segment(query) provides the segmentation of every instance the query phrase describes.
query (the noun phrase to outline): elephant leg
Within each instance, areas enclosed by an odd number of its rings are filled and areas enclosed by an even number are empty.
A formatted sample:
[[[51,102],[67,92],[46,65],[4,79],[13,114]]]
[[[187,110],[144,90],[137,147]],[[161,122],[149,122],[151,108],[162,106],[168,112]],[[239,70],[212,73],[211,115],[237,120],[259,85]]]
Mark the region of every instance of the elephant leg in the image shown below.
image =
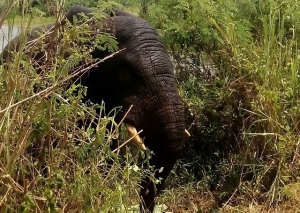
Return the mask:
[[[160,192],[163,188],[166,179],[174,166],[174,165],[179,157],[180,153],[181,152],[169,152],[165,151],[167,152],[161,152],[154,155],[152,157],[149,162],[151,166],[155,166],[155,170],[157,170],[155,173],[155,178],[157,179],[162,178],[161,182],[160,183],[155,185],[150,179],[151,178],[147,177],[141,181],[141,189],[140,196],[141,200],[140,211],[143,213],[148,213],[148,212],[152,213],[154,210],[155,202],[155,198]],[[161,172],[157,171],[163,167],[163,171]]]

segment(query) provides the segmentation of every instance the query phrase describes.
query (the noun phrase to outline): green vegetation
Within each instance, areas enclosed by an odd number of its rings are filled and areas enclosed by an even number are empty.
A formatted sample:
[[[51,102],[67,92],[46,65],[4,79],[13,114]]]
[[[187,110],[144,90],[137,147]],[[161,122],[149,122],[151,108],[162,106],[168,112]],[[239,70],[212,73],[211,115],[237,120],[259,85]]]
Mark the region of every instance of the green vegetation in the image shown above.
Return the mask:
[[[193,136],[181,162],[178,166],[177,178],[184,177],[187,182],[194,182],[194,186],[205,192],[211,189],[218,204],[226,204],[223,209],[242,203],[260,203],[266,206],[277,205],[286,202],[298,203],[299,179],[299,106],[299,54],[298,50],[299,32],[299,1],[279,1],[275,0],[261,1],[250,1],[246,0],[236,1],[223,0],[215,1],[192,1],[188,0],[172,1],[164,1],[147,1],[145,13],[140,14],[150,21],[159,30],[175,61],[177,75],[181,89],[182,95],[189,106],[190,111],[194,118],[191,130]],[[192,178],[186,174],[195,174]],[[298,204],[291,212],[299,208]]]
[[[105,104],[83,104],[81,100],[87,89],[77,85],[68,86],[70,79],[89,69],[76,66],[83,60],[92,67],[98,63],[90,55],[89,49],[84,46],[86,34],[94,30],[85,23],[75,28],[65,26],[52,34],[53,44],[57,48],[53,52],[46,47],[42,51],[47,57],[47,62],[39,67],[40,73],[35,70],[34,65],[37,61],[32,58],[28,61],[28,55],[17,52],[13,54],[11,60],[0,66],[0,201],[0,212],[127,212],[131,209],[138,209],[139,191],[138,184],[141,177],[145,175],[151,175],[151,171],[147,171],[137,164],[139,153],[135,146],[128,150],[111,150],[109,145],[113,139],[119,137],[127,143],[128,135],[118,132],[118,127],[114,131],[109,123],[117,127],[121,126],[114,122],[114,118],[119,109],[109,112],[105,111]],[[103,36],[92,39],[91,48],[97,47],[109,50],[113,53],[118,48],[113,38],[107,36]],[[21,47],[25,47],[27,30],[30,26],[28,21],[31,14],[25,15],[20,23],[21,33]],[[78,122],[84,121],[97,122],[97,128],[91,126],[79,127]],[[24,51],[29,51],[33,56],[38,50],[27,46]],[[10,24],[16,22],[10,13],[6,20]],[[42,39],[38,39],[36,45],[41,47]],[[64,59],[65,53],[71,53],[71,57]],[[59,15],[52,20],[59,20]],[[70,42],[70,38],[77,42]],[[143,161],[148,162],[145,156]]]
[[[297,0],[241,0],[237,1],[225,0],[173,0],[123,1],[115,1],[122,4],[130,11],[140,11],[140,15],[152,23],[160,33],[174,60],[181,95],[188,105],[191,115],[189,119],[192,124],[189,130],[192,136],[180,161],[168,181],[169,186],[158,201],[167,205],[174,212],[204,212],[211,208],[221,208],[222,212],[266,212],[275,208],[280,212],[296,212],[300,207],[299,156],[300,110],[299,52],[298,47],[299,38],[300,4]],[[11,212],[15,211],[28,212],[41,208],[51,211],[129,212],[129,207],[137,204],[138,194],[137,180],[148,172],[136,167],[137,155],[131,148],[125,151],[120,158],[110,150],[107,144],[121,132],[106,132],[106,126],[109,120],[113,120],[114,113],[100,120],[96,136],[91,136],[92,130],[76,129],[76,121],[87,116],[91,119],[95,118],[95,109],[80,102],[85,88],[71,87],[66,90],[64,84],[68,76],[64,67],[73,67],[74,62],[59,60],[53,62],[58,69],[45,72],[44,81],[20,55],[16,54],[14,62],[7,68],[0,68],[0,136],[1,140],[0,151],[0,212]],[[49,9],[36,6],[36,14],[50,14]],[[75,49],[74,60],[78,61],[86,53]],[[33,85],[38,85],[43,92],[37,96],[33,89]],[[112,158],[116,161],[111,168],[107,166],[106,160]],[[71,0],[66,2],[66,7],[82,1]],[[97,4],[109,8],[114,4],[109,4],[104,1]],[[84,1],[86,6],[96,6],[94,1]],[[41,172],[46,172],[49,177],[43,178]],[[57,85],[50,90],[48,85]],[[105,171],[109,173],[108,177],[104,175]],[[37,153],[34,159],[32,153]],[[54,58],[61,58],[58,54]]]

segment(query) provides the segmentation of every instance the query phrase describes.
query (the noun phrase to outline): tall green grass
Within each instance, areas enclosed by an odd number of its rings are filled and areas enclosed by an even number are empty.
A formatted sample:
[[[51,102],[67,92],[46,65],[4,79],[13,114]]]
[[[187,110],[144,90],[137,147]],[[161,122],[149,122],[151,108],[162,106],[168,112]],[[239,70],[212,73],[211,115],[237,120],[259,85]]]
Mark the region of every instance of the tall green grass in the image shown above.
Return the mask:
[[[231,93],[228,98],[232,100],[234,104],[239,104],[238,108],[241,112],[237,114],[233,111],[233,116],[243,115],[241,130],[236,136],[240,141],[240,151],[231,157],[231,169],[236,173],[235,177],[237,182],[235,189],[226,204],[235,200],[235,194],[258,200],[268,200],[269,204],[281,202],[287,198],[293,199],[298,196],[290,191],[291,187],[297,187],[299,174],[298,170],[299,154],[299,136],[299,77],[297,73],[299,69],[298,39],[297,34],[299,28],[295,25],[289,25],[289,15],[297,12],[292,10],[293,4],[283,4],[276,1],[258,2],[258,11],[256,15],[261,28],[257,35],[246,42],[234,40],[241,29],[236,28],[232,31],[232,27],[238,27],[233,21],[224,26],[217,27],[225,42],[223,46],[225,52],[229,52],[230,58],[221,54],[225,59],[229,61],[223,69],[233,73],[229,73],[230,78],[227,87]],[[246,97],[239,99],[235,91]],[[252,32],[250,27],[247,32]],[[215,24],[219,26],[216,20]],[[223,72],[222,66],[220,72]],[[234,100],[240,100],[240,103]]]
[[[261,1],[231,1],[227,0],[215,1],[184,1],[162,1],[158,3],[153,1],[148,4],[148,12],[145,16],[158,28],[175,60],[176,73],[181,86],[181,93],[185,100],[193,117],[191,129],[192,135],[190,146],[178,166],[177,174],[172,181],[178,186],[178,177],[183,185],[187,182],[194,182],[196,188],[213,191],[220,205],[234,205],[247,202],[261,202],[268,205],[277,204],[288,200],[299,201],[297,193],[299,188],[299,131],[300,111],[298,106],[300,101],[299,90],[299,52],[298,48],[299,36],[299,8],[300,4],[296,1],[279,1],[275,0]]]
[[[222,0],[218,1],[165,1],[149,1],[148,14],[143,14],[160,32],[174,59],[182,96],[189,107],[192,119],[190,130],[192,137],[183,156],[169,178],[168,185],[177,189],[173,191],[167,191],[165,196],[160,199],[177,206],[178,202],[185,202],[184,196],[197,192],[197,197],[206,194],[210,189],[213,193],[216,205],[223,206],[225,212],[236,212],[242,204],[260,203],[266,206],[275,206],[289,202],[296,210],[299,206],[299,131],[300,111],[298,106],[300,101],[299,90],[299,2],[291,0],[282,2],[278,0],[258,1],[243,0],[239,1]],[[104,105],[87,106],[79,101],[86,89],[78,86],[65,87],[69,75],[63,67],[70,67],[86,53],[75,49],[74,62],[64,61],[57,55],[53,67],[42,76],[38,75],[21,53],[16,53],[14,61],[1,69],[0,133],[1,211],[58,211],[129,212],[131,206],[138,203],[137,180],[149,171],[139,172],[143,168],[136,167],[137,158],[136,153],[122,152],[125,157],[120,159],[109,149],[108,144],[121,133],[107,129],[108,122],[114,120],[115,112],[100,118],[95,114],[95,106],[104,114]],[[82,129],[77,127],[77,121],[86,119],[97,122],[97,130],[94,134],[92,128]],[[201,209],[202,203],[187,210],[191,212]],[[113,159],[113,166],[106,164],[108,159]],[[33,89],[38,85],[40,89],[38,95]],[[176,192],[184,187],[186,192]],[[69,32],[73,37],[76,32]],[[22,25],[25,31],[27,25]]]
[[[25,13],[20,23],[21,32],[20,36],[21,42],[20,51],[13,53],[8,61],[0,66],[0,212],[129,212],[138,207],[139,197],[139,191],[138,182],[146,173],[138,162],[139,153],[136,149],[126,150],[110,150],[110,144],[113,139],[119,138],[126,143],[127,134],[118,131],[122,124],[117,124],[114,119],[119,109],[109,112],[105,112],[105,104],[83,104],[81,100],[87,89],[73,83],[69,80],[74,78],[78,72],[88,71],[87,67],[77,66],[82,59],[92,66],[99,62],[94,61],[89,54],[89,50],[80,44],[84,43],[84,35],[90,30],[88,26],[84,24],[75,28],[58,29],[52,38],[54,43],[55,51],[50,50],[41,45],[45,32],[41,32],[41,37],[37,39],[37,43],[34,47],[41,47],[41,49],[30,48],[26,42],[29,25],[28,17]],[[47,63],[43,63],[38,75],[34,59],[29,57],[35,55],[36,51],[47,52]],[[8,25],[15,22],[14,16],[10,16],[7,21]],[[115,50],[115,43],[101,43]],[[69,38],[73,38],[78,41],[77,45],[72,46]],[[66,59],[62,56],[67,52],[72,53],[72,57]],[[56,23],[60,20],[62,14],[57,14]],[[85,123],[84,127],[78,123]]]

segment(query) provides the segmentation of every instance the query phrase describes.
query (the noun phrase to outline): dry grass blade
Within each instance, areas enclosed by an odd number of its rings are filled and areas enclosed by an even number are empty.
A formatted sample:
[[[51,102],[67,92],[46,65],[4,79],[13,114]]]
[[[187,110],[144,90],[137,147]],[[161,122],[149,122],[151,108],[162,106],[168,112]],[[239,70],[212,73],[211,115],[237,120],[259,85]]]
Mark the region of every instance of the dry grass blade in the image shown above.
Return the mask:
[[[0,109],[0,114],[2,114],[11,109],[17,106],[34,98],[42,96],[44,98],[45,98],[50,95],[53,91],[53,89],[60,85],[61,85],[66,82],[75,77],[88,71],[92,68],[97,66],[99,64],[112,57],[121,51],[121,50],[114,53],[95,63],[79,71],[75,72],[66,78],[43,90],[31,96],[24,99],[5,108],[1,110]]]
[[[18,1],[12,0],[10,1],[9,2],[7,8],[2,13],[0,17],[0,26],[2,26],[8,14],[13,7],[14,5],[18,3]]]
[[[136,134],[131,137],[121,145],[117,148],[113,150],[113,152],[117,152],[118,151],[129,142],[138,135],[142,132],[143,132],[143,130],[139,130],[141,131],[137,132],[137,134]]]

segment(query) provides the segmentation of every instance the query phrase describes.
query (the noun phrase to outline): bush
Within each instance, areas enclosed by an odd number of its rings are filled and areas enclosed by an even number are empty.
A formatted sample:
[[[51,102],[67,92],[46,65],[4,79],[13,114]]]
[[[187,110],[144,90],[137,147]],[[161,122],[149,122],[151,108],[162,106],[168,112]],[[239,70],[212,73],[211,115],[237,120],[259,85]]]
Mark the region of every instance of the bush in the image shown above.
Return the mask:
[[[118,110],[110,112],[105,112],[105,104],[98,104],[82,103],[81,99],[86,92],[86,88],[71,83],[70,79],[76,78],[78,72],[88,71],[88,65],[92,66],[97,62],[90,57],[89,49],[84,46],[85,41],[83,35],[91,30],[87,25],[82,25],[75,28],[68,27],[60,28],[57,22],[57,32],[53,33],[51,38],[56,51],[52,51],[40,44],[43,37],[36,40],[37,44],[29,48],[25,43],[27,32],[25,26],[21,26],[24,34],[20,34],[21,41],[20,51],[12,54],[11,59],[0,66],[0,109],[0,144],[0,191],[1,203],[0,212],[30,212],[34,211],[41,212],[108,212],[129,211],[131,207],[138,203],[138,183],[141,177],[146,174],[141,165],[136,164],[138,153],[134,151],[123,151],[120,158],[110,147],[112,139],[120,136],[125,139],[126,135],[118,131],[119,124],[114,123],[114,118]],[[46,52],[48,62],[39,67],[40,73],[37,73],[34,59],[29,56],[34,56],[38,52]],[[105,45],[112,50],[116,50],[116,44],[111,38],[101,37],[105,40],[104,44],[97,39],[91,45]],[[66,52],[73,53],[67,59],[63,57]],[[102,112],[107,117],[100,117],[96,111]],[[84,60],[87,64],[79,66],[79,62]],[[84,121],[86,125],[79,125],[80,121]],[[115,130],[111,129],[111,124],[116,126]],[[70,43],[70,37],[75,41]],[[38,48],[33,47],[41,47],[42,51]],[[28,51],[26,55],[23,51]]]
[[[201,181],[206,187],[216,191],[221,202],[231,196],[231,201],[245,197],[256,200],[274,202],[291,196],[286,193],[286,189],[297,183],[298,170],[296,165],[299,158],[298,142],[299,128],[299,111],[297,105],[299,98],[299,79],[296,73],[299,68],[297,46],[299,36],[297,36],[299,19],[297,9],[300,5],[291,0],[283,2],[275,0],[263,1],[250,1],[246,0],[233,2],[228,0],[212,1],[148,1],[146,13],[142,15],[152,22],[162,35],[172,55],[181,89],[182,96],[188,105],[190,111],[194,118],[191,129],[192,136],[181,162],[178,166],[180,171],[189,171],[180,177],[184,180]],[[193,177],[186,176],[193,173]]]
[[[70,0],[66,1],[64,9],[66,10],[64,11],[68,11],[72,6],[77,5],[81,5],[91,8],[91,7],[95,7],[99,4],[98,3],[97,1],[89,0],[88,1],[84,0]]]

